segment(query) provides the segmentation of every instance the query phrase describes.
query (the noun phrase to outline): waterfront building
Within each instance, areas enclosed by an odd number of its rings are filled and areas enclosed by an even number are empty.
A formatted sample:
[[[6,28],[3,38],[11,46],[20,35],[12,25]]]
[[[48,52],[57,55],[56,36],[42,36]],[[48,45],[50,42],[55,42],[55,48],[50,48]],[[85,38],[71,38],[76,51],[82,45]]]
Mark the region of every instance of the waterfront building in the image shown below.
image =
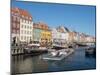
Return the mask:
[[[30,13],[24,10],[20,9],[20,16],[21,14],[20,21],[20,41],[23,42],[28,42],[29,43],[32,39],[32,27],[33,25],[32,16],[29,14]]]
[[[92,37],[92,41],[95,42],[96,42],[96,38],[94,37]]]
[[[49,46],[51,43],[51,31],[49,30],[43,30],[41,33],[41,45],[44,46]]]
[[[82,33],[80,33],[80,40],[78,41],[82,42],[86,42],[86,34]]]
[[[67,47],[68,39],[69,35],[68,34],[68,29],[62,26],[61,26],[57,28],[52,28],[52,39],[53,45],[57,45],[65,47]]]
[[[68,28],[63,26],[59,26],[57,29],[58,32],[60,32],[62,37],[60,38],[63,39],[67,42],[65,43],[69,43],[69,36],[70,38],[69,33],[70,32]]]
[[[17,43],[15,44],[18,44],[19,40],[20,26],[20,17],[18,12],[17,9],[11,9],[11,43],[13,44]]]
[[[80,42],[81,36],[80,38],[80,33],[75,31],[70,31],[69,34],[69,39],[70,43],[79,42]]]
[[[75,42],[76,38],[76,33],[72,31],[70,31],[69,34],[69,42],[71,43]]]
[[[33,39],[34,41],[38,41],[42,47],[45,46],[46,46],[50,45],[51,41],[51,32],[49,28],[46,24],[42,22],[37,22],[39,23],[34,23],[33,26]]]
[[[73,32],[73,42],[79,42],[79,36],[80,36],[78,32],[74,31]]]
[[[95,37],[87,35],[89,36],[86,37],[86,41],[89,42],[95,42]]]
[[[40,39],[42,30],[40,27],[39,23],[34,23],[33,26],[33,30],[32,35],[33,41],[41,42],[40,41],[41,37]]]
[[[11,21],[12,23],[11,23],[11,27],[12,27],[12,38],[15,38],[16,37],[19,40],[19,42],[23,43],[23,42],[26,42],[29,43],[32,40],[32,26],[33,26],[33,21],[32,21],[32,17],[28,11],[19,8],[13,8],[11,10],[12,13],[11,13],[11,16],[13,16],[12,21]],[[13,21],[13,20],[16,20],[16,21]],[[13,26],[15,26],[15,28]],[[13,34],[14,32],[15,34]],[[16,28],[16,29],[15,29]],[[15,32],[16,32],[16,33]],[[16,35],[16,36],[15,35]],[[18,36],[17,36],[18,35]],[[13,40],[13,39],[12,40]]]
[[[79,32],[75,32],[75,38],[74,36],[75,42],[79,42],[80,38],[80,33]]]

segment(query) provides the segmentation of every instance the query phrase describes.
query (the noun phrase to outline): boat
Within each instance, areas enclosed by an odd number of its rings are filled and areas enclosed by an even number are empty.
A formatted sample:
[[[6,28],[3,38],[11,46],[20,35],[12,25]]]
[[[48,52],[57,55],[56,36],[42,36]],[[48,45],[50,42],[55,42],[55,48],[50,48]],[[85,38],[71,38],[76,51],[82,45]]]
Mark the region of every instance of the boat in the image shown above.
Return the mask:
[[[35,43],[28,44],[24,49],[26,53],[38,53],[47,51],[47,50],[46,46],[44,49],[44,47],[40,47],[40,44],[37,42],[33,42]]]
[[[85,53],[88,54],[96,54],[96,47],[94,46],[90,46],[86,48]]]
[[[61,50],[56,51],[52,50],[54,51],[49,51],[48,54],[43,56],[42,59],[49,60],[61,60],[73,53],[75,51],[72,49],[63,49]]]

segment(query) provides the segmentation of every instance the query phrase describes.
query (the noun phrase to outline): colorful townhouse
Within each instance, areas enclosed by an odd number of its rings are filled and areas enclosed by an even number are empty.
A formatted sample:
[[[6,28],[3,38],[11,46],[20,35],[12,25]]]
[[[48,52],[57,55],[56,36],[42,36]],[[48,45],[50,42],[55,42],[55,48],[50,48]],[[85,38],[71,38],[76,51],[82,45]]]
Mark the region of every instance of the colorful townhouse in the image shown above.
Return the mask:
[[[67,47],[68,39],[69,35],[68,34],[68,29],[62,26],[56,28],[52,28],[52,45],[54,46],[58,46]]]
[[[17,43],[16,44],[19,42],[20,30],[20,16],[18,11],[16,7],[16,9],[14,8],[12,8],[11,11],[11,43],[13,44]]]
[[[76,42],[78,39],[78,37],[77,32],[73,31],[70,31],[69,34],[69,42],[72,43]]]
[[[41,34],[42,30],[40,24],[38,23],[33,23],[33,30],[32,35],[33,41],[39,42],[40,44],[41,38]]]
[[[51,43],[51,32],[49,28],[45,23],[39,22],[38,23],[34,23],[33,26],[33,41],[38,41],[42,47],[45,47],[50,45]]]
[[[21,43],[29,43],[32,39],[32,28],[33,24],[32,17],[28,11],[18,8],[14,7],[16,8],[12,8],[11,11],[11,34],[12,42]]]
[[[84,33],[80,33],[80,38],[79,42],[86,42],[86,35]]]

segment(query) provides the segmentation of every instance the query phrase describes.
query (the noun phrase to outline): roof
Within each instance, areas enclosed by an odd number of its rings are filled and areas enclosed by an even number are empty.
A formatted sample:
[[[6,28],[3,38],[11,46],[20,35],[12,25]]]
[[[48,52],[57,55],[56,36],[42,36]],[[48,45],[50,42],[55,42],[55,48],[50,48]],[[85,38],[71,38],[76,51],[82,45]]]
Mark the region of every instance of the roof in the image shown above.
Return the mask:
[[[66,27],[64,27],[66,31],[70,32],[68,31],[70,30]]]
[[[68,28],[63,26],[59,26],[57,29],[58,31],[61,30],[61,32],[69,32],[69,29]]]
[[[33,23],[33,28],[37,28],[45,30],[49,30],[49,29],[48,25],[42,22],[37,22],[39,23]]]
[[[11,8],[11,13],[17,13],[20,17],[24,16],[30,18],[28,19],[32,20],[32,18],[31,14],[27,11],[26,10],[15,7],[16,8]]]

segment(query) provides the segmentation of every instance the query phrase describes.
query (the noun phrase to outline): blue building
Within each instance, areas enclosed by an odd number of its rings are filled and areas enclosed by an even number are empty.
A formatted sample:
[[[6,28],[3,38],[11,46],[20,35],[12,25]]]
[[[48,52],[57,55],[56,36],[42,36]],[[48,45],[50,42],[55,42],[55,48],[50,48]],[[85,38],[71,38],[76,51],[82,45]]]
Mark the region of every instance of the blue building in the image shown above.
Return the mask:
[[[40,42],[41,38],[41,34],[42,30],[40,28],[38,24],[34,23],[33,26],[33,34],[32,32],[33,36],[33,41],[36,41]]]

